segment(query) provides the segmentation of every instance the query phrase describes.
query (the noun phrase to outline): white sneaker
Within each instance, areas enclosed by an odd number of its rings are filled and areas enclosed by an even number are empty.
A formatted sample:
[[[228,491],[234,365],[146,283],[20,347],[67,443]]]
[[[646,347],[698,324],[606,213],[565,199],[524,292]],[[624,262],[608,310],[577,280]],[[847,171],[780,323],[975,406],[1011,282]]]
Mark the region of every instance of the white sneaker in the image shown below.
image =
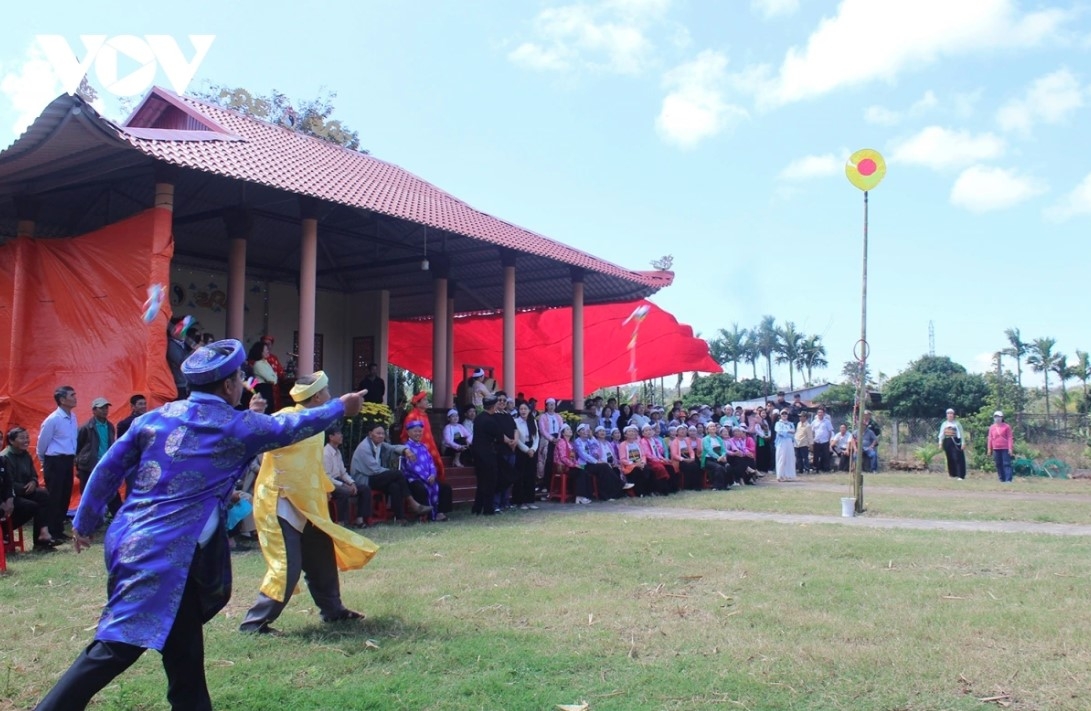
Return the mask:
[[[578,497],[577,496],[576,501],[577,504],[586,505],[591,503],[591,499],[584,497]]]
[[[526,505],[522,505],[518,508],[521,510],[525,511],[529,510],[530,507]]]
[[[530,504],[527,506],[523,508],[527,508],[531,510],[538,510],[539,506],[532,504]]]
[[[635,484],[631,482],[628,482],[623,485],[623,490],[627,490],[631,489],[635,487]]]

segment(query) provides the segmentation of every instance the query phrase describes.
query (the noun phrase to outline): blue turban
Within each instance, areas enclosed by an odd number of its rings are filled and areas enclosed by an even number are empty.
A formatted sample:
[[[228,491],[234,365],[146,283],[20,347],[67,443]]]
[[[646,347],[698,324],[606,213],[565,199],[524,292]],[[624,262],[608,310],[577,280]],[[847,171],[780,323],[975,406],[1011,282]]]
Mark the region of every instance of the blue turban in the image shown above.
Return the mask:
[[[419,420],[412,420],[405,424],[406,431],[413,429],[425,427],[423,421]]]
[[[242,365],[246,359],[245,351],[241,342],[235,339],[225,339],[198,348],[181,364],[181,371],[190,385],[205,385],[223,380],[233,375]]]

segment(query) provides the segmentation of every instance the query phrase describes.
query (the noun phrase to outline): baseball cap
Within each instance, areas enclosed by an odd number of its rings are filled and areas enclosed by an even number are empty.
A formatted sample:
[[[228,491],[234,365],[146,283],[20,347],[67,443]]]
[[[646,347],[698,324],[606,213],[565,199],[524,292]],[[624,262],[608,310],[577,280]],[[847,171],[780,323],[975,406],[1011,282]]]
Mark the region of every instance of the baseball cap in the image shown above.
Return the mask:
[[[92,408],[99,408],[112,405],[109,401],[102,397],[98,397],[92,401]]]

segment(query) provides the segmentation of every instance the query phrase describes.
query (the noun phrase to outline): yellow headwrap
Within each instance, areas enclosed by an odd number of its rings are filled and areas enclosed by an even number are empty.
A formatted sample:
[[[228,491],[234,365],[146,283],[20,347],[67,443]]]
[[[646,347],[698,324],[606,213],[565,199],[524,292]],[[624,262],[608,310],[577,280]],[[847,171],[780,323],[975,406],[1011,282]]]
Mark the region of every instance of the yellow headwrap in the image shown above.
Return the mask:
[[[328,376],[322,371],[318,371],[313,374],[316,379],[313,383],[306,385],[296,383],[291,389],[290,394],[295,402],[301,403],[312,397],[328,386]]]

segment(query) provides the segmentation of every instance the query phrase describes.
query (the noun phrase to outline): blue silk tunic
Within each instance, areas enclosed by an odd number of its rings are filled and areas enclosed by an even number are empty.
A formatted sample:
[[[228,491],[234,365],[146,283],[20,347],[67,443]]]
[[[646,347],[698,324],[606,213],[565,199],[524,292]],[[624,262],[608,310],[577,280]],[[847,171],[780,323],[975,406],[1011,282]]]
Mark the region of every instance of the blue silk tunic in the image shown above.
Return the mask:
[[[188,399],[169,403],[136,419],[128,431],[108,451],[92,472],[72,525],[75,531],[88,535],[102,522],[106,506],[124,480],[129,493],[106,533],[104,542],[108,598],[94,638],[162,650],[177,614],[192,565],[198,585],[204,622],[216,614],[230,598],[230,563],[223,526],[225,508],[237,480],[255,455],[314,436],[342,417],[344,408],[339,399],[297,413],[271,415],[237,411],[219,396],[195,392]],[[199,535],[215,509],[219,508],[221,527],[197,556]]]

